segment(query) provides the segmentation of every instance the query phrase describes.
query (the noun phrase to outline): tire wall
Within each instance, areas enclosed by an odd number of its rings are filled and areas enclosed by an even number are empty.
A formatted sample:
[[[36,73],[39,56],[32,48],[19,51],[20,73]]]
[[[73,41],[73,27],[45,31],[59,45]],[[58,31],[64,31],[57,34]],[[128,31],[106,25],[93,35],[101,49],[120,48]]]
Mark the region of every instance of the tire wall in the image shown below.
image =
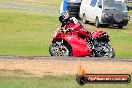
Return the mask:
[[[70,17],[74,17],[79,18],[79,14],[81,2],[78,3],[68,2],[67,6],[67,10],[69,10]]]

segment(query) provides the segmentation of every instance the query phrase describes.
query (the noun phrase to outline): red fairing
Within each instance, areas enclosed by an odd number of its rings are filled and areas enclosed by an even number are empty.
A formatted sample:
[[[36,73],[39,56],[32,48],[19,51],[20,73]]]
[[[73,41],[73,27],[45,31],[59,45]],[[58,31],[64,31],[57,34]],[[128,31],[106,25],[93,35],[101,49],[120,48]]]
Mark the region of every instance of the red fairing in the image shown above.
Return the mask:
[[[88,56],[92,55],[92,50],[90,49],[85,41],[76,35],[70,35],[72,36],[67,36],[63,37],[70,45],[72,48],[72,56]]]
[[[61,33],[60,28],[58,28],[55,32],[53,36],[53,38],[52,42],[55,42],[59,40],[57,39],[59,39],[63,36],[65,36]]]
[[[69,46],[70,45],[72,49],[72,56],[88,56],[92,55],[92,51],[84,40],[77,36],[76,31],[74,34],[73,32],[71,36],[71,33],[67,34],[63,34],[60,30],[60,28],[58,28],[55,32],[53,37],[53,41],[51,42],[56,42],[60,39],[63,39],[68,42]]]
[[[93,31],[92,36],[93,38],[97,38],[106,33],[105,31],[98,30],[94,32]]]
[[[72,28],[76,25],[72,23],[69,23],[69,25],[67,25],[66,29],[71,28]]]

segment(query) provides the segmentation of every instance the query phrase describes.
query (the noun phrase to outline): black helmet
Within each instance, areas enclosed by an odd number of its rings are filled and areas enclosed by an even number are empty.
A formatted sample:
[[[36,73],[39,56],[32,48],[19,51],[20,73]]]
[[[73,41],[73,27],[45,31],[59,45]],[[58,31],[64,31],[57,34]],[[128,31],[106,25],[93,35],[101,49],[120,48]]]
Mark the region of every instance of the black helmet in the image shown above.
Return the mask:
[[[67,10],[65,11],[63,11],[63,14],[62,12],[59,18],[59,20],[62,24],[63,21],[66,21],[64,20],[69,18],[69,11]]]

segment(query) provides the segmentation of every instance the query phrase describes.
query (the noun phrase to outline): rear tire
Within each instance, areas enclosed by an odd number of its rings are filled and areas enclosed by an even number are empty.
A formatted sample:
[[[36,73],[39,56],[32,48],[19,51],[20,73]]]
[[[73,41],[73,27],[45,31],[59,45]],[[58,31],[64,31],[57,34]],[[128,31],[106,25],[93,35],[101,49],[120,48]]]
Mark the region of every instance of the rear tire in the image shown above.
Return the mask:
[[[110,46],[112,45],[110,45],[106,43],[105,42],[105,46],[104,44],[96,47],[96,48],[100,48],[101,51],[99,51],[95,53],[96,55],[94,56],[99,57],[103,57],[114,58],[115,54],[114,49]],[[104,48],[101,48],[102,47]]]

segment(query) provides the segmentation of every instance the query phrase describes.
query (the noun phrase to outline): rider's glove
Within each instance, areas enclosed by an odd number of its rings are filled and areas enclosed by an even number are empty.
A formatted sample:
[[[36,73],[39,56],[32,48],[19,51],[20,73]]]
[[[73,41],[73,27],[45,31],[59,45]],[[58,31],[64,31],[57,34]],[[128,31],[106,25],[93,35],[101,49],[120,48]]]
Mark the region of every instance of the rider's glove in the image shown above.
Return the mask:
[[[70,32],[74,30],[74,28],[70,28],[69,30]]]
[[[71,31],[75,30],[73,29],[75,28],[71,28]]]

